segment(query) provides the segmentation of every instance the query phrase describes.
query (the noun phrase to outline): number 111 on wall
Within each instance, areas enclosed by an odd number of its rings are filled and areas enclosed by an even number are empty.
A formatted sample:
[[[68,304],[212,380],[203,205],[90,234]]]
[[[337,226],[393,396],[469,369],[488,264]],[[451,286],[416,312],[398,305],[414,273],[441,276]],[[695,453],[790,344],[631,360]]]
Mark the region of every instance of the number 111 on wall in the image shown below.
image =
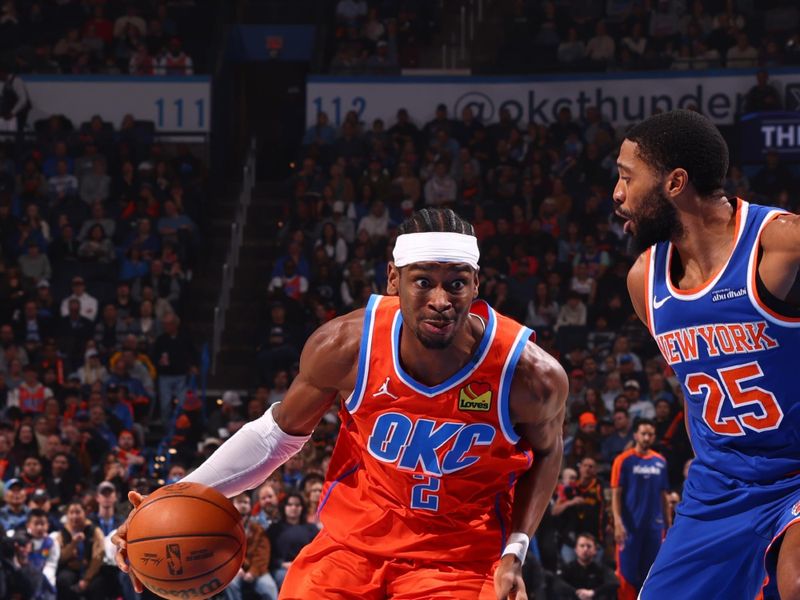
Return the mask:
[[[159,98],[154,103],[157,110],[157,114],[156,125],[158,129],[181,129],[185,128],[196,129],[201,129],[205,128],[205,99],[199,99],[193,102],[186,102],[181,98],[172,101]]]

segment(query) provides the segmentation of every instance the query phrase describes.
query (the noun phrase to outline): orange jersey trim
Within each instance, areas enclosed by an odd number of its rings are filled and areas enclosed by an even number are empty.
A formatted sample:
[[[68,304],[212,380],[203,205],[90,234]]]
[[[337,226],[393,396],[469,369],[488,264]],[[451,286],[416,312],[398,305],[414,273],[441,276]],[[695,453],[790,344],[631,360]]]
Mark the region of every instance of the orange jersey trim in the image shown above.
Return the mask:
[[[670,243],[667,255],[666,276],[667,289],[673,294],[677,296],[689,296],[697,294],[712,286],[719,278],[729,263],[734,253],[743,232],[744,219],[742,218],[744,211],[744,202],[738,197],[735,212],[735,218],[733,244],[730,253],[725,261],[710,277],[700,284],[689,289],[681,289],[672,283],[671,278],[671,266],[675,249],[671,242]]]
[[[750,268],[750,279],[751,297],[758,307],[780,323],[789,323],[796,324],[800,323],[800,318],[787,316],[777,313],[763,302],[758,293],[758,288],[756,281],[758,270],[758,256],[761,245],[761,240],[764,230],[772,222],[778,218],[790,213],[778,212],[764,220],[759,230],[751,257]]]

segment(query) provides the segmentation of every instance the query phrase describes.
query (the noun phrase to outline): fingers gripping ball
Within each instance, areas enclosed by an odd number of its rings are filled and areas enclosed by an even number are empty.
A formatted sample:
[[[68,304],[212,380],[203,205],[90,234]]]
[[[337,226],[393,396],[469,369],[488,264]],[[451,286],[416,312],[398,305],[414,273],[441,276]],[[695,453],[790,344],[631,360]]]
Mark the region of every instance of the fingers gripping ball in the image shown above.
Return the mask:
[[[165,598],[194,599],[208,598],[221,591],[236,575],[244,560],[246,540],[239,513],[228,499],[214,489],[198,483],[179,482],[161,488],[145,499],[135,511],[129,523],[127,538],[127,549],[130,568],[146,588]]]

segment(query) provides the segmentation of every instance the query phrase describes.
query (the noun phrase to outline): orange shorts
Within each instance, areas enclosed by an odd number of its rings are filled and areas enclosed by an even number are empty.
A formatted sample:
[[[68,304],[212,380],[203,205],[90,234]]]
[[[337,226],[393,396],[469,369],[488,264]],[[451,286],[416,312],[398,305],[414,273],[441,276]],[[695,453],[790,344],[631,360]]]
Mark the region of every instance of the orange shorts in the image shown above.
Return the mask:
[[[359,554],[334,541],[322,530],[313,541],[304,548],[293,562],[281,587],[279,600],[336,599],[369,600],[382,600],[389,598],[396,600],[448,599],[453,600],[495,600],[493,574],[497,563],[476,562],[464,563],[451,563],[394,559]]]

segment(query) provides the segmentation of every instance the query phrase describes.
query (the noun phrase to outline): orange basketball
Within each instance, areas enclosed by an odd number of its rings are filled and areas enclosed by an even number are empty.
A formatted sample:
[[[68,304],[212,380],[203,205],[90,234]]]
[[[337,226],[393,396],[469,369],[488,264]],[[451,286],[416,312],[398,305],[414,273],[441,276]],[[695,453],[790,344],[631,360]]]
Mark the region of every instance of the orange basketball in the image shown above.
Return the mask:
[[[146,498],[135,511],[129,523],[127,538],[127,549],[130,568],[143,584],[154,593],[165,598],[207,598],[221,591],[236,575],[244,560],[246,540],[239,513],[228,499],[214,489],[198,483],[179,482],[161,488]]]

